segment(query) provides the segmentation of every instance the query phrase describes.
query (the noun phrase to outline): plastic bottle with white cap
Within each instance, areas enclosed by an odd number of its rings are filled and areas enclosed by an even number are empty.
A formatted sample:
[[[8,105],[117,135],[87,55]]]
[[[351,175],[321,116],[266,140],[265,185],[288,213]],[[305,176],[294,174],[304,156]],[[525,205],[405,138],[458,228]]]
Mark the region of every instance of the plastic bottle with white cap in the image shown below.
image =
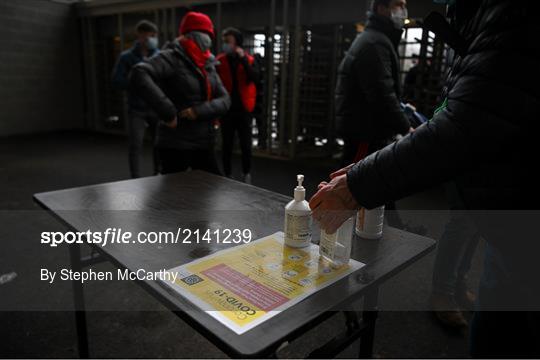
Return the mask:
[[[356,224],[355,229],[357,236],[367,239],[379,239],[383,236],[384,214],[385,207],[381,206],[370,210],[364,208],[360,208],[357,214]]]
[[[310,246],[312,236],[311,229],[311,210],[308,203],[305,199],[305,189],[302,185],[305,176],[300,174],[297,177],[298,184],[294,191],[294,199],[287,204],[285,208],[285,223],[284,227],[285,231],[285,244],[292,247],[299,248]]]

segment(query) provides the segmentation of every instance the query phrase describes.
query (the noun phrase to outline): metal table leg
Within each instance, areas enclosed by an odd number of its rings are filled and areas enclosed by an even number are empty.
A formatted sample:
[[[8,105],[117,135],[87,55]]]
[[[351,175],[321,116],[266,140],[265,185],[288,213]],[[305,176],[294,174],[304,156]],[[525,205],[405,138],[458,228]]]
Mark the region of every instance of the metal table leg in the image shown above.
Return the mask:
[[[365,326],[364,331],[360,337],[359,358],[373,358],[373,348],[375,333],[375,329],[376,321],[378,314],[377,304],[378,302],[378,287],[376,287],[364,296],[364,306],[362,314],[362,320]]]
[[[77,281],[72,281],[72,285],[74,300],[75,317],[78,345],[79,358],[89,358],[87,331],[86,314],[83,287],[82,283]],[[82,270],[80,246],[79,244],[70,244],[69,249],[71,267],[74,272],[78,272]]]

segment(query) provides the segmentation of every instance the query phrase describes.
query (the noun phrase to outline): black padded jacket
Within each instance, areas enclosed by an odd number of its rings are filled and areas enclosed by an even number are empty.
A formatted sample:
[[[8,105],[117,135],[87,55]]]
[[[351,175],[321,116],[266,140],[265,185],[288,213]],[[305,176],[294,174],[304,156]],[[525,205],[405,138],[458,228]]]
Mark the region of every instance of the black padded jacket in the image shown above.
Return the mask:
[[[444,92],[445,103],[429,122],[419,127],[415,132],[371,155],[355,165],[348,173],[348,186],[359,204],[368,208],[376,207],[434,185],[462,176],[462,194],[469,209],[534,209],[539,207],[540,178],[537,169],[539,151],[537,143],[540,115],[540,37],[539,28],[535,22],[535,1],[475,0],[476,6],[461,18],[456,18],[456,30],[465,45],[456,58],[449,74]],[[457,9],[464,8],[472,3],[468,0],[457,0]]]
[[[351,45],[339,67],[335,96],[336,126],[338,135],[347,140],[374,142],[378,142],[391,138],[397,134],[406,134],[410,127],[409,122],[400,107],[399,99],[400,95],[399,64],[396,48],[399,43],[402,31],[396,29],[389,18],[370,13],[369,18],[365,31],[357,36]]]
[[[230,98],[215,70],[215,62],[209,60],[206,69],[211,85],[212,97],[208,102],[207,87],[202,73],[188,56],[179,42],[175,40],[156,56],[135,66],[131,72],[130,83],[132,90],[148,104],[158,115],[163,122],[170,122],[182,110],[192,107],[197,115],[197,120],[179,119],[177,128],[173,129],[160,124],[157,135],[156,146],[165,148],[188,149],[208,149],[214,145],[215,132],[213,121],[226,113],[230,106]]]

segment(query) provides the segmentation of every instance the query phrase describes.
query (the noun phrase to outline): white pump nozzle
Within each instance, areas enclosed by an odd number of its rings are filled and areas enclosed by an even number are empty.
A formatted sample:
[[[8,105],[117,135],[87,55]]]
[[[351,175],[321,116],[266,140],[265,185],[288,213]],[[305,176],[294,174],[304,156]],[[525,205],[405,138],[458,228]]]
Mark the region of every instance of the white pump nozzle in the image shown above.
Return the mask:
[[[299,174],[297,177],[298,186],[294,189],[294,199],[297,201],[301,201],[305,200],[305,189],[302,185],[302,184],[304,180],[304,175]]]
[[[298,176],[297,174],[298,187],[302,187],[302,184],[304,180],[304,175],[299,174]]]

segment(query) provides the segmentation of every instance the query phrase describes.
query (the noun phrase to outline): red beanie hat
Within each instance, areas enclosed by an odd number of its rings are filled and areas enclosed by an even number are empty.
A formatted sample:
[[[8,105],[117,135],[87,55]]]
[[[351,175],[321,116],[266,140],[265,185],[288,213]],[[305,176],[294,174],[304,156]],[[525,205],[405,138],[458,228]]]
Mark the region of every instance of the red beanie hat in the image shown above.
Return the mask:
[[[205,14],[197,12],[188,12],[183,18],[180,25],[179,30],[179,34],[184,34],[188,33],[192,31],[200,31],[205,32],[214,37],[214,27],[212,22],[210,18]]]

